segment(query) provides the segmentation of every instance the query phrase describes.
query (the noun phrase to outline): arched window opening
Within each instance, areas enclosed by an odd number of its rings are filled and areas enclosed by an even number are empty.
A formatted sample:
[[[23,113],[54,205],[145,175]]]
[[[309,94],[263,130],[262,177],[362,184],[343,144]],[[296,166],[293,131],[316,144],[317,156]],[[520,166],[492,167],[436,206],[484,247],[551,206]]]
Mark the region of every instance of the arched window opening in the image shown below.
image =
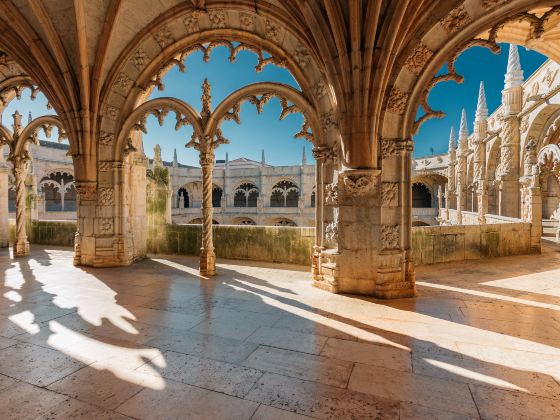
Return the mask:
[[[560,220],[560,183],[557,177],[553,175],[549,175],[543,183],[544,188],[542,194],[542,219],[553,219]]]
[[[177,208],[189,208],[189,196],[188,192],[185,188],[181,188],[178,190],[177,199]]]
[[[273,186],[270,202],[271,207],[298,207],[299,197],[299,188],[293,182],[289,181],[282,181]]]
[[[39,184],[39,192],[43,194],[45,205],[45,211],[50,212],[72,211],[76,211],[76,191],[74,185],[74,179],[72,175],[62,172],[56,172],[42,178]]]
[[[221,207],[221,203],[222,199],[223,191],[220,187],[216,186],[214,186],[212,192],[212,204],[214,208],[218,208]]]
[[[244,183],[238,187],[235,191],[234,196],[234,207],[257,207],[257,203],[259,195],[258,188],[254,184],[250,183]]]
[[[297,225],[293,220],[286,218],[278,218],[280,219],[273,220],[271,224],[274,226],[280,226],[297,227]]]
[[[430,189],[426,185],[422,183],[414,183],[412,187],[412,194],[413,208],[431,208],[432,200]]]
[[[253,219],[245,217],[240,217],[242,218],[237,218],[233,220],[233,224],[238,225],[246,225],[251,226],[256,225],[256,223]]]

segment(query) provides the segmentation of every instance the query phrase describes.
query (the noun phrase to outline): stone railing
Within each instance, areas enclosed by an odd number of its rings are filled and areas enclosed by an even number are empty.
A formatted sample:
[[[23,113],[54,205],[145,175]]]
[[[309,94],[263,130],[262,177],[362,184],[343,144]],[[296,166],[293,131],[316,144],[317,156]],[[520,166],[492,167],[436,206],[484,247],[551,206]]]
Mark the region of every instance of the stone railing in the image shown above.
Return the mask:
[[[414,227],[412,231],[413,254],[416,265],[422,265],[446,262],[525,254],[531,254],[531,224],[522,222],[502,222],[501,223],[481,225],[468,224],[464,225]]]

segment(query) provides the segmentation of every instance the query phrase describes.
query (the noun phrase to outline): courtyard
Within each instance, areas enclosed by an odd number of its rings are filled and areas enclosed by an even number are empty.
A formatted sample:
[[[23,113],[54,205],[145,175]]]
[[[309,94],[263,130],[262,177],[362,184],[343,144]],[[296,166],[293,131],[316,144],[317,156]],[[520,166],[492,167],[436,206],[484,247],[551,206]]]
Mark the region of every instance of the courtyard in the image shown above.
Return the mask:
[[[560,247],[544,242],[542,254],[417,267],[418,297],[385,301],[367,297],[330,294],[311,286],[307,267],[218,260],[218,275],[210,279],[200,277],[196,257],[155,255],[130,267],[107,270],[72,266],[72,249],[34,246],[30,256],[13,260],[6,249],[1,251],[0,264],[3,274],[0,307],[0,397],[3,419],[42,418],[219,418],[254,419],[353,418],[558,418],[560,413]]]

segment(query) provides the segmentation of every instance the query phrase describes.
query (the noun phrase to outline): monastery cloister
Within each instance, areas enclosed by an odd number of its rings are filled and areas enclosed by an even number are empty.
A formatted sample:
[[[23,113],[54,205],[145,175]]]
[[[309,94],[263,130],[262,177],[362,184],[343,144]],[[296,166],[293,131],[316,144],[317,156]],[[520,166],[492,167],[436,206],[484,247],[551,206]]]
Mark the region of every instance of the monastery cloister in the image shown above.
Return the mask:
[[[0,418],[293,419],[318,418],[433,419],[560,418],[560,1],[542,0],[8,0],[0,1],[0,310]],[[450,131],[448,153],[413,158],[414,139],[425,122],[446,116],[430,104],[430,91],[442,82],[464,82],[455,65],[460,55],[473,46],[508,55],[500,106],[489,110],[484,83],[480,84],[476,109],[463,109],[461,121]],[[300,163],[281,167],[269,164],[264,149],[260,162],[244,157],[217,159],[217,153],[232,144],[227,127],[243,124],[242,106],[252,106],[258,115],[274,105],[280,123],[298,120],[290,147]],[[285,69],[295,84],[259,79],[218,97],[209,78],[196,84],[189,79],[188,58],[195,53],[208,63],[216,50],[225,50],[231,63],[250,53],[259,74],[271,67]],[[153,122],[180,132],[186,149],[197,156],[199,167],[163,159],[160,144],[147,151],[144,143]],[[46,98],[48,114],[5,112],[24,96]],[[185,73],[185,90],[200,92],[200,100],[190,103],[167,89],[171,72]],[[548,58],[533,74],[525,74],[518,50],[524,47]]]

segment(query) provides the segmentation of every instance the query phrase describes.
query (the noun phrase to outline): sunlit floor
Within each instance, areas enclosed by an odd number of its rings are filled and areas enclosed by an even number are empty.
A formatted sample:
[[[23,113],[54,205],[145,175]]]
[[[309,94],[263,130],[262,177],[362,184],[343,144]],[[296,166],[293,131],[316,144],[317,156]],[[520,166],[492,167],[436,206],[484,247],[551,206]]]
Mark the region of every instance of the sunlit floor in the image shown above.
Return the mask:
[[[5,250],[0,250],[0,270],[3,274],[0,296],[0,419],[46,418],[190,418],[275,419],[330,418],[452,418],[560,418],[560,248],[547,246],[541,255],[447,264],[417,269],[419,298],[383,302],[352,296],[333,295],[310,287],[309,274],[298,267],[225,261],[219,265],[219,276],[211,280],[198,278],[195,258],[157,256],[126,268],[88,269],[72,267],[71,250],[33,246],[32,257],[13,260]]]

